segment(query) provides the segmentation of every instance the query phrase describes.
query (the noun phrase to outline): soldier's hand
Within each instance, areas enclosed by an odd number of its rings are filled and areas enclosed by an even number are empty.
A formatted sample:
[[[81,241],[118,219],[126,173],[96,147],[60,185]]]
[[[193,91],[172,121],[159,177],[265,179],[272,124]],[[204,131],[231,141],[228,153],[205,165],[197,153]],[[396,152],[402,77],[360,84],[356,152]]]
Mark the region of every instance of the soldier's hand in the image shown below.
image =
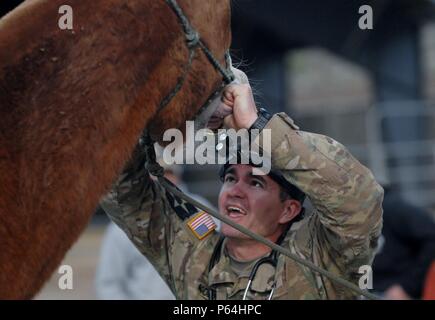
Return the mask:
[[[243,71],[232,67],[232,70],[235,76],[234,82],[226,87],[223,92],[221,99],[221,103],[211,118],[207,126],[209,129],[216,129],[220,128],[224,125],[224,127],[237,129],[244,128],[248,129],[253,124],[257,118],[257,110],[247,76]]]
[[[223,127],[223,124],[224,118],[232,113],[232,108],[226,105],[222,102],[220,102],[220,104],[210,119],[207,125],[207,128],[214,130],[218,129]]]
[[[257,118],[257,110],[253,96],[251,88],[248,84],[229,84],[224,90],[222,97],[222,103],[228,107],[232,107],[232,113],[228,115],[224,118],[224,125],[228,128],[232,128],[237,130],[243,128],[247,129],[250,128]]]

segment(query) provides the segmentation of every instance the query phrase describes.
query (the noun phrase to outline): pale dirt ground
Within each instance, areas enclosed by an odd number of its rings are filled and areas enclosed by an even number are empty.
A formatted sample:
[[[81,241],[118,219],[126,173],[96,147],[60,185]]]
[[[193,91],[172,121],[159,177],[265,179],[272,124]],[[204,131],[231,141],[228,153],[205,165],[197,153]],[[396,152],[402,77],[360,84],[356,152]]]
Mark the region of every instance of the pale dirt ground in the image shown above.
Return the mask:
[[[43,299],[50,300],[62,300],[69,299],[73,300],[86,299],[96,299],[94,284],[96,268],[98,262],[101,243],[106,224],[90,225],[85,231],[67,254],[61,265],[70,265],[73,270],[73,290],[60,290],[58,284],[59,279],[62,275],[58,273],[58,268],[35,299],[39,300]]]

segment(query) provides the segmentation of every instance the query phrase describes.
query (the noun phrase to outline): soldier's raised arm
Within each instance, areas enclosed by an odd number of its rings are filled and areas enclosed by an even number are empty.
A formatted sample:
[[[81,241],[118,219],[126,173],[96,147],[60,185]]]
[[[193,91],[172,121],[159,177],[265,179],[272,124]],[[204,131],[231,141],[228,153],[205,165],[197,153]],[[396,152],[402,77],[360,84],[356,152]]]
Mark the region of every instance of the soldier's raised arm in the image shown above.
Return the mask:
[[[272,168],[281,170],[286,179],[300,189],[309,197],[315,208],[313,215],[305,222],[294,236],[295,249],[301,254],[333,272],[339,273],[355,283],[356,279],[361,276],[358,272],[359,268],[363,265],[371,264],[382,225],[382,211],[383,189],[375,180],[371,172],[352,156],[343,145],[327,136],[301,131],[286,114],[282,113],[273,116],[264,129],[271,129]]]
[[[169,211],[162,196],[162,192],[159,187],[151,178],[145,168],[146,156],[138,143],[129,161],[124,168],[121,174],[113,185],[111,191],[101,199],[100,205],[108,215],[126,234],[129,238],[142,253],[147,256],[168,284],[171,286],[171,282],[166,251],[168,247],[168,233],[171,226],[171,219]]]

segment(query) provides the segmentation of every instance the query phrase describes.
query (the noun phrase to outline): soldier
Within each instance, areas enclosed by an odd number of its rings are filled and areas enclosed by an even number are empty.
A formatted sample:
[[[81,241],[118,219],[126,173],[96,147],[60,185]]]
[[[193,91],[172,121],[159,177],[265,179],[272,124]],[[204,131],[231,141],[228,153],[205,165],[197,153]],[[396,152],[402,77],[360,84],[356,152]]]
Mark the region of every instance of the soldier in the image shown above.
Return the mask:
[[[272,171],[267,175],[254,175],[249,164],[226,164],[221,171],[223,183],[219,196],[219,212],[235,222],[268,239],[281,245],[303,258],[356,284],[360,276],[357,272],[362,265],[370,265],[382,225],[382,209],[383,189],[374,179],[370,171],[353,158],[341,144],[326,136],[301,131],[285,113],[269,116],[264,111],[258,113],[249,84],[231,84],[224,89],[221,110],[231,110],[222,117],[213,119],[212,127],[246,128],[271,129],[272,145],[271,153]],[[144,167],[147,156],[137,147],[131,160],[109,194],[101,202],[107,213],[126,233],[130,239],[153,264],[178,299],[350,299],[358,297],[355,292],[320,275],[252,239],[226,224],[222,224],[220,233],[216,232],[209,216],[205,213],[185,210],[159,184],[152,181]],[[304,195],[311,199],[314,209],[312,214],[302,219]],[[297,227],[291,223],[301,220]]]

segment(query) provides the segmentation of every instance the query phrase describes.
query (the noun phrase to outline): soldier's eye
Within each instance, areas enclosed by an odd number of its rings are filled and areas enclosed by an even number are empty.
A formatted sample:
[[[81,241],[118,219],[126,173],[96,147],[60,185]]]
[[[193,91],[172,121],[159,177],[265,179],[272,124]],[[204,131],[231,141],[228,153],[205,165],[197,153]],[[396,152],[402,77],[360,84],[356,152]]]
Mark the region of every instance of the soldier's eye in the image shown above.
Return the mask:
[[[251,184],[256,187],[260,188],[264,188],[264,186],[260,181],[256,180],[252,180]]]
[[[224,182],[231,182],[235,181],[234,177],[230,175],[226,175],[228,176],[225,176]]]

